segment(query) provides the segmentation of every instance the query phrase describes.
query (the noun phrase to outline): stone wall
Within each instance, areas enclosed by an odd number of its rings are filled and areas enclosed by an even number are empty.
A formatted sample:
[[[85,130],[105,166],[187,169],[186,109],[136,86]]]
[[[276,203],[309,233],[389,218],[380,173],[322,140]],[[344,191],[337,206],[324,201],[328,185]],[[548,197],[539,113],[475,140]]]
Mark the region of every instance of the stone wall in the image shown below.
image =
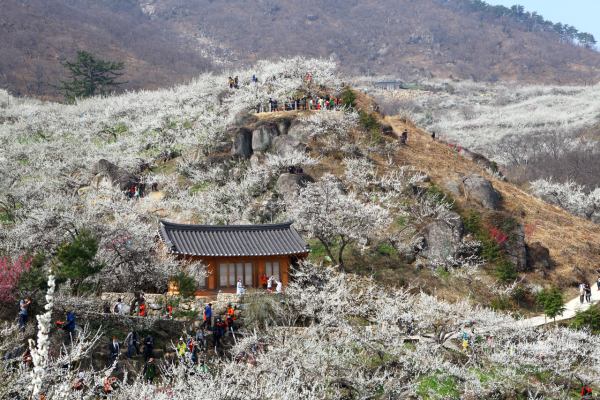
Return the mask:
[[[184,303],[180,303],[179,308],[185,311],[199,311],[199,319],[194,325],[198,329],[202,321],[202,313],[208,303],[212,303],[213,317],[219,316],[223,319],[225,318],[227,305],[231,303],[236,315],[236,322],[242,325],[249,300],[255,296],[283,296],[283,294],[267,293],[249,293],[241,295],[233,293],[227,293],[219,292],[215,301],[207,297],[198,297],[191,301]],[[101,295],[102,303],[108,301],[112,310],[120,297],[125,308],[126,316],[121,316],[113,314],[89,313],[95,316],[102,315],[107,321],[111,318],[127,318],[144,319],[144,317],[140,317],[129,315],[135,296],[133,293],[107,293]],[[164,321],[170,322],[175,320],[166,319],[167,313],[165,309],[165,304],[170,296],[158,294],[145,294],[147,305],[148,320],[160,318]],[[138,315],[138,310],[136,305],[135,315]],[[131,323],[136,323],[136,320],[131,320]],[[173,309],[174,313],[178,309]],[[183,319],[178,321],[183,323]]]

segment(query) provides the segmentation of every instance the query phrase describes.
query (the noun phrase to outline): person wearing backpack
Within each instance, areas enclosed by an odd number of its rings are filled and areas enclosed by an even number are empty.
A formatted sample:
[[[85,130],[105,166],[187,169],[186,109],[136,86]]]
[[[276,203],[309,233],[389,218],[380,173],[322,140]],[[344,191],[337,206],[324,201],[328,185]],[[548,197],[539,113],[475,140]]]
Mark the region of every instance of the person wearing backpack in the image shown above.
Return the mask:
[[[207,307],[204,309],[203,316],[204,321],[201,325],[201,328],[207,327],[210,331],[212,323],[212,303],[209,303]]]
[[[122,301],[120,297],[115,305],[113,311],[113,313],[121,315],[124,315],[124,311],[123,306],[121,302]]]

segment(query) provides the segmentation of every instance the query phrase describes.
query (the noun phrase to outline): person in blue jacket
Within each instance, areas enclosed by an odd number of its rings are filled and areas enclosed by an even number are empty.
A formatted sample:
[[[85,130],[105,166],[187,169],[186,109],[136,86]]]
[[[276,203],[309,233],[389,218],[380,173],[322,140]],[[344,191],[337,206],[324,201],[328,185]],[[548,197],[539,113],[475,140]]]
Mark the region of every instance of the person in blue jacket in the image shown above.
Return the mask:
[[[75,319],[74,315],[72,311],[68,311],[67,316],[66,322],[68,331],[69,331],[70,337],[73,342],[74,338],[75,320]]]

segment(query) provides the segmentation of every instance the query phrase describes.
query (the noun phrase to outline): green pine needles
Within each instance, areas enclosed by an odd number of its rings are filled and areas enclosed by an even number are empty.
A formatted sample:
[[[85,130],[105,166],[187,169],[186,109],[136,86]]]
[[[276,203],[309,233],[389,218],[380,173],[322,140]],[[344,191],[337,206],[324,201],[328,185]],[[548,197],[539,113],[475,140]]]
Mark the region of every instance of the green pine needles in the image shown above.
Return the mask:
[[[97,95],[105,95],[107,89],[116,87],[129,82],[115,82],[117,78],[124,74],[116,71],[124,70],[124,62],[118,63],[96,59],[91,53],[84,51],[77,51],[77,60],[74,62],[67,61],[61,64],[69,70],[68,77],[73,80],[70,82],[60,80],[63,86],[55,85],[47,83],[52,87],[64,92],[65,99],[66,103],[73,104],[78,98],[88,98]]]

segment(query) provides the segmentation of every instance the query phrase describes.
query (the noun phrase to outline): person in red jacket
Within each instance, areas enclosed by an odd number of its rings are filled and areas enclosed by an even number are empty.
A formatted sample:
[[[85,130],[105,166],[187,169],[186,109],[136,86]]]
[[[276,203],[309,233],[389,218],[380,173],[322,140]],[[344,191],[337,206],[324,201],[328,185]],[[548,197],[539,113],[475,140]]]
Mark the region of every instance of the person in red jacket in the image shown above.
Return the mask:
[[[594,389],[590,386],[584,385],[582,389],[581,396],[584,397],[582,396],[592,395],[592,390]]]

